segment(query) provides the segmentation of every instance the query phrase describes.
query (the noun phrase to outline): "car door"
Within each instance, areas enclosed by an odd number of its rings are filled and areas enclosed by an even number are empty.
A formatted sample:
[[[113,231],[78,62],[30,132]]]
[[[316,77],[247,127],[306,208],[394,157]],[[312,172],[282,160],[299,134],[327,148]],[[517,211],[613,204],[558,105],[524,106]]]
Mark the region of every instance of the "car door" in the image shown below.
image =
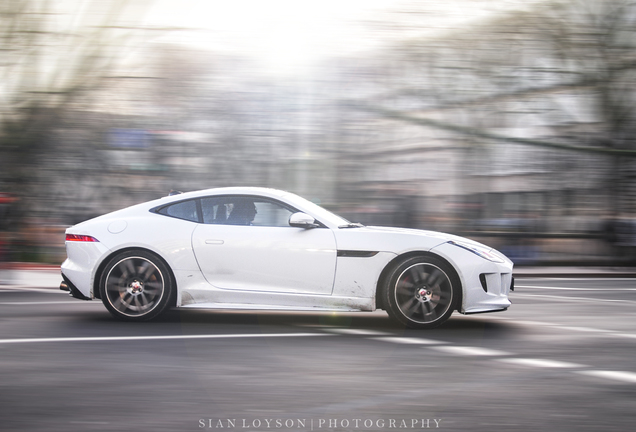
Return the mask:
[[[204,224],[198,225],[193,234],[192,241],[193,249],[203,275],[210,284],[218,288],[232,290],[281,292],[330,295],[332,291],[336,264],[336,248],[335,237],[329,228],[304,229],[289,226],[289,218],[296,210],[278,201],[258,197],[244,196],[223,196],[200,199]]]

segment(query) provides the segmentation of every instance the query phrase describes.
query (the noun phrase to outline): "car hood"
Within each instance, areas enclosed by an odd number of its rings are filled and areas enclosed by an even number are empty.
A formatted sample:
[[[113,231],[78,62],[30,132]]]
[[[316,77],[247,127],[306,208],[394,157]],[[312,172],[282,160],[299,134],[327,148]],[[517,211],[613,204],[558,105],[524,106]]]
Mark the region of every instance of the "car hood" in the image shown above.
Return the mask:
[[[408,235],[421,236],[433,239],[439,239],[441,244],[450,241],[457,241],[472,244],[474,245],[488,248],[488,246],[467,238],[456,235],[441,232],[426,230],[403,228],[371,226],[370,226],[362,228],[370,232],[396,233]]]
[[[460,242],[484,248],[488,250],[492,250],[492,248],[475,241],[456,235],[433,231],[403,228],[371,226],[364,227],[340,229],[336,233],[337,241],[339,249],[353,250],[369,250],[391,252],[399,254],[411,250],[430,250],[442,244],[452,241]]]

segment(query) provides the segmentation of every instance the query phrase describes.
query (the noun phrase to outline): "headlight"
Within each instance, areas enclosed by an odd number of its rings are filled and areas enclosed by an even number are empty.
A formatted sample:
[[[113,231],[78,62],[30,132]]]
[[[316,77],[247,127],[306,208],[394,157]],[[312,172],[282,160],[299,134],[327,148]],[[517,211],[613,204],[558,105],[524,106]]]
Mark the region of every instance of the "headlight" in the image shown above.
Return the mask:
[[[456,241],[449,241],[448,243],[462,248],[471,252],[483,258],[492,262],[501,263],[505,262],[501,258],[490,252],[491,249],[467,243]]]

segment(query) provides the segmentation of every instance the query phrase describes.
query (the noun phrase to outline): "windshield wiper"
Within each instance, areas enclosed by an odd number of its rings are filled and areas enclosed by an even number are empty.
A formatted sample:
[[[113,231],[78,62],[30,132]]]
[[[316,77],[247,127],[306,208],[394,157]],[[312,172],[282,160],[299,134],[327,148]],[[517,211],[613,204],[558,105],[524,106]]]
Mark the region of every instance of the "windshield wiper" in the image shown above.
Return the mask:
[[[350,223],[345,225],[341,225],[337,228],[343,229],[352,228],[359,228],[364,227],[364,225],[359,223]]]

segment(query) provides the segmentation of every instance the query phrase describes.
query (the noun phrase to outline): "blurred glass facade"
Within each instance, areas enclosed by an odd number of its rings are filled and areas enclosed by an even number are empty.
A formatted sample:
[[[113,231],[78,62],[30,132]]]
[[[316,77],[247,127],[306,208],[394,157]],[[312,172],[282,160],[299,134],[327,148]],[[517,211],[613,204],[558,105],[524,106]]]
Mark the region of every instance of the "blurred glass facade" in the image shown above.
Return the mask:
[[[377,42],[372,49],[323,57],[296,73],[269,74],[257,60],[243,53],[186,46],[161,36],[178,30],[148,26],[142,19],[147,2],[85,3],[82,12],[66,11],[67,21],[52,23],[44,8],[55,2],[7,1],[2,15],[6,30],[2,50],[8,54],[0,69],[3,76],[0,141],[0,221],[4,260],[35,260],[59,263],[64,257],[63,227],[118,208],[166,195],[171,190],[189,190],[236,185],[276,187],[298,193],[356,222],[440,230],[465,235],[498,247],[520,264],[553,263],[633,263],[636,234],[635,144],[636,128],[636,6],[625,0],[526,1],[444,29],[429,30],[431,2],[397,2],[367,26],[368,36]],[[60,26],[70,31],[59,37]]]

